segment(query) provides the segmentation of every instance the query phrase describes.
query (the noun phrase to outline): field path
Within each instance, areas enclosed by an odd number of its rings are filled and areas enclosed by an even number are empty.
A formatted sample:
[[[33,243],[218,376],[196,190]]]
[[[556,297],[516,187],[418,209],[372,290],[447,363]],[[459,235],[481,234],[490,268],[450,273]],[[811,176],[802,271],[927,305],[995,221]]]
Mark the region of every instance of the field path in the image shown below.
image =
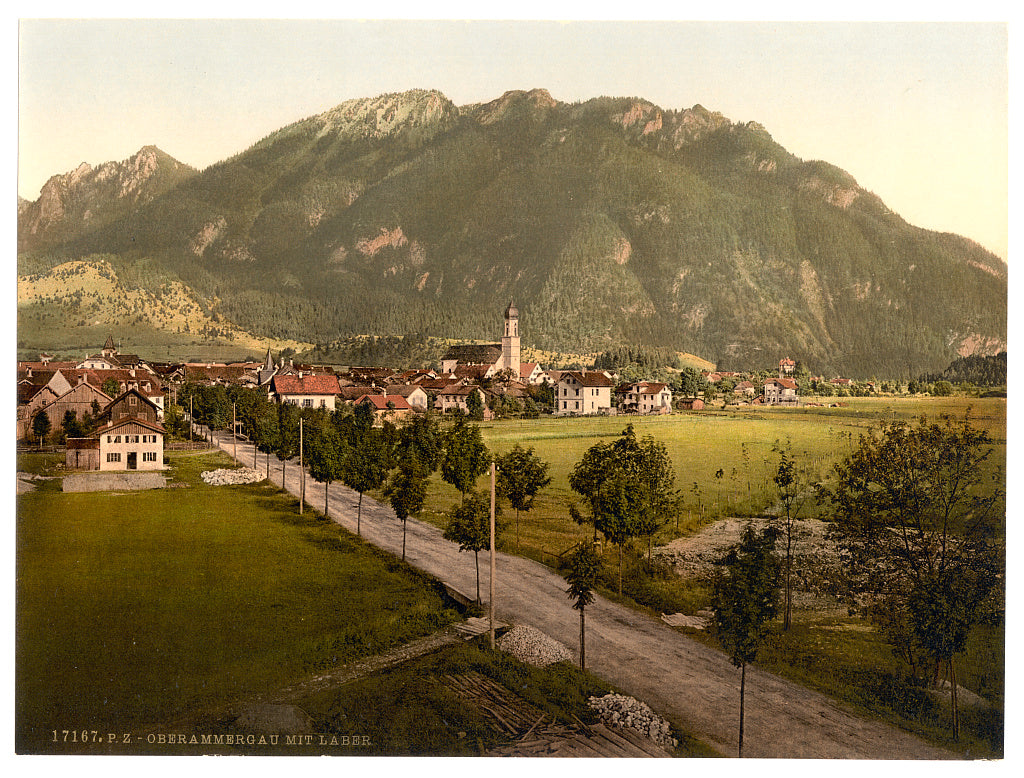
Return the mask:
[[[724,755],[736,755],[737,746],[739,672],[723,653],[702,645],[655,619],[599,597],[587,610],[587,669],[686,728]],[[745,714],[744,756],[767,758],[898,759],[952,759],[958,755],[929,744],[897,728],[857,716],[821,694],[755,668],[748,668]],[[499,553],[497,557],[495,616],[505,622],[532,626],[577,651],[579,620],[566,595],[564,580],[546,567],[531,560]],[[440,529],[409,518],[406,560],[412,565],[472,596],[476,586],[473,555],[444,540]],[[402,525],[389,507],[364,496],[360,534],[366,541],[401,556]],[[329,500],[330,518],[355,533],[358,495],[340,484],[331,484]],[[323,510],[324,486],[306,478],[306,503]],[[288,463],[286,489],[296,496],[300,491],[300,474],[296,459]],[[253,462],[253,446],[237,442],[237,458],[248,467]],[[487,554],[481,553],[481,594],[486,599],[489,584]],[[281,484],[281,463],[271,458],[271,479]],[[216,443],[229,454],[233,453],[233,441],[224,433]],[[265,468],[265,455],[260,454],[258,468]]]

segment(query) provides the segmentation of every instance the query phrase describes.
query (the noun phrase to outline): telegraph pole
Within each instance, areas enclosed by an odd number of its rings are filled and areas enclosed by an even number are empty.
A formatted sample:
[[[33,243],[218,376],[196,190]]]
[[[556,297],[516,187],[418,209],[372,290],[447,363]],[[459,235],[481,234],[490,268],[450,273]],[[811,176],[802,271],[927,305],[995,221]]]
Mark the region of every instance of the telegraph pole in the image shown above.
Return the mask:
[[[237,437],[236,414],[236,403],[233,402],[232,407],[233,414],[232,419],[233,454],[233,458],[237,461]]]
[[[496,466],[492,459],[490,471],[491,480],[490,503],[490,519],[489,523],[490,539],[490,572],[489,595],[489,643],[491,650],[495,648],[494,604],[495,592],[494,580],[495,576],[495,474]]]
[[[299,461],[301,478],[300,495],[300,507],[299,511],[300,515],[303,514],[305,491],[305,472],[303,460],[303,420],[300,415],[299,424],[300,437],[299,448]]]

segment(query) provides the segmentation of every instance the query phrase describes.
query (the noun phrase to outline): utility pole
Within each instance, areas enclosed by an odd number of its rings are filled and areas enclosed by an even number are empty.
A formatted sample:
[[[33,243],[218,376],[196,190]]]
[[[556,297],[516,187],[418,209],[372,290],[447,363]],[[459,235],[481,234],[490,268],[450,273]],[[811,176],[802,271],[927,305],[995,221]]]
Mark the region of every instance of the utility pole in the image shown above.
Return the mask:
[[[299,424],[300,437],[299,448],[299,458],[301,485],[300,488],[300,507],[299,512],[301,516],[303,513],[305,493],[305,472],[303,460],[303,420],[300,415]]]
[[[236,403],[233,402],[232,407],[233,412],[232,421],[233,452],[233,457],[237,462],[237,437],[236,414]]]
[[[495,463],[492,459],[490,471],[491,480],[490,501],[490,572],[489,595],[489,644],[491,649],[495,649],[494,603],[495,593],[494,581],[495,577],[495,474],[496,468]]]
[[[191,447],[192,438],[193,416],[193,397],[190,393],[189,402],[190,400],[189,415],[189,437],[190,449]]]

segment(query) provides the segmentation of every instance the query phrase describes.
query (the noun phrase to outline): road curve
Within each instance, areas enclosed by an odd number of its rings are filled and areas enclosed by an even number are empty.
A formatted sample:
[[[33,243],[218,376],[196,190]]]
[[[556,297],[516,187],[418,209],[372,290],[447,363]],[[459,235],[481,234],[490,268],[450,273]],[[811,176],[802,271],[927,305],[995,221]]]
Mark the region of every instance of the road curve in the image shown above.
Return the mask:
[[[739,672],[722,652],[706,647],[653,618],[599,597],[587,609],[587,669],[687,729],[724,755],[737,754]],[[932,745],[898,728],[857,716],[825,696],[757,668],[748,668],[745,701],[744,756],[766,758],[891,759],[956,759],[958,754]],[[579,620],[565,592],[566,581],[546,567],[529,559],[498,553],[496,569],[495,617],[506,622],[533,626],[574,650],[578,649]],[[477,581],[472,553],[462,553],[432,525],[408,519],[406,560],[413,566],[472,595]],[[402,525],[389,507],[364,496],[360,533],[363,539],[400,557],[402,545]],[[355,534],[358,494],[340,484],[331,484],[328,502],[330,518]],[[323,511],[325,487],[306,476],[306,503]],[[300,494],[300,470],[295,459],[285,465],[286,490],[296,496]],[[237,458],[246,466],[253,465],[253,446],[237,442]],[[485,598],[489,587],[487,552],[480,557],[481,592]],[[215,443],[230,455],[236,450],[229,434],[215,435]],[[282,485],[282,462],[271,457],[271,480]],[[265,473],[266,455],[258,454],[258,468]]]

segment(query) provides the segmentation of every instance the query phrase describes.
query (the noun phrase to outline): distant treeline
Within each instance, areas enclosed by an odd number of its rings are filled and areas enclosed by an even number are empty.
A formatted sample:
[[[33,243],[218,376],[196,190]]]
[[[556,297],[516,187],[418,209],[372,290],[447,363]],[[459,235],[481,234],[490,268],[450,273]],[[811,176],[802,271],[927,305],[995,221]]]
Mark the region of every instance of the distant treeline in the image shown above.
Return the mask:
[[[677,352],[669,348],[659,347],[631,346],[620,346],[615,348],[602,352],[595,358],[594,368],[598,370],[619,370],[631,366],[635,366],[642,369],[655,370],[667,367],[679,369],[681,365]]]
[[[1003,351],[994,356],[981,356],[975,355],[959,358],[952,363],[941,373],[922,375],[920,382],[933,382],[943,380],[955,384],[969,383],[978,386],[1005,386],[1007,382],[1007,352]]]

